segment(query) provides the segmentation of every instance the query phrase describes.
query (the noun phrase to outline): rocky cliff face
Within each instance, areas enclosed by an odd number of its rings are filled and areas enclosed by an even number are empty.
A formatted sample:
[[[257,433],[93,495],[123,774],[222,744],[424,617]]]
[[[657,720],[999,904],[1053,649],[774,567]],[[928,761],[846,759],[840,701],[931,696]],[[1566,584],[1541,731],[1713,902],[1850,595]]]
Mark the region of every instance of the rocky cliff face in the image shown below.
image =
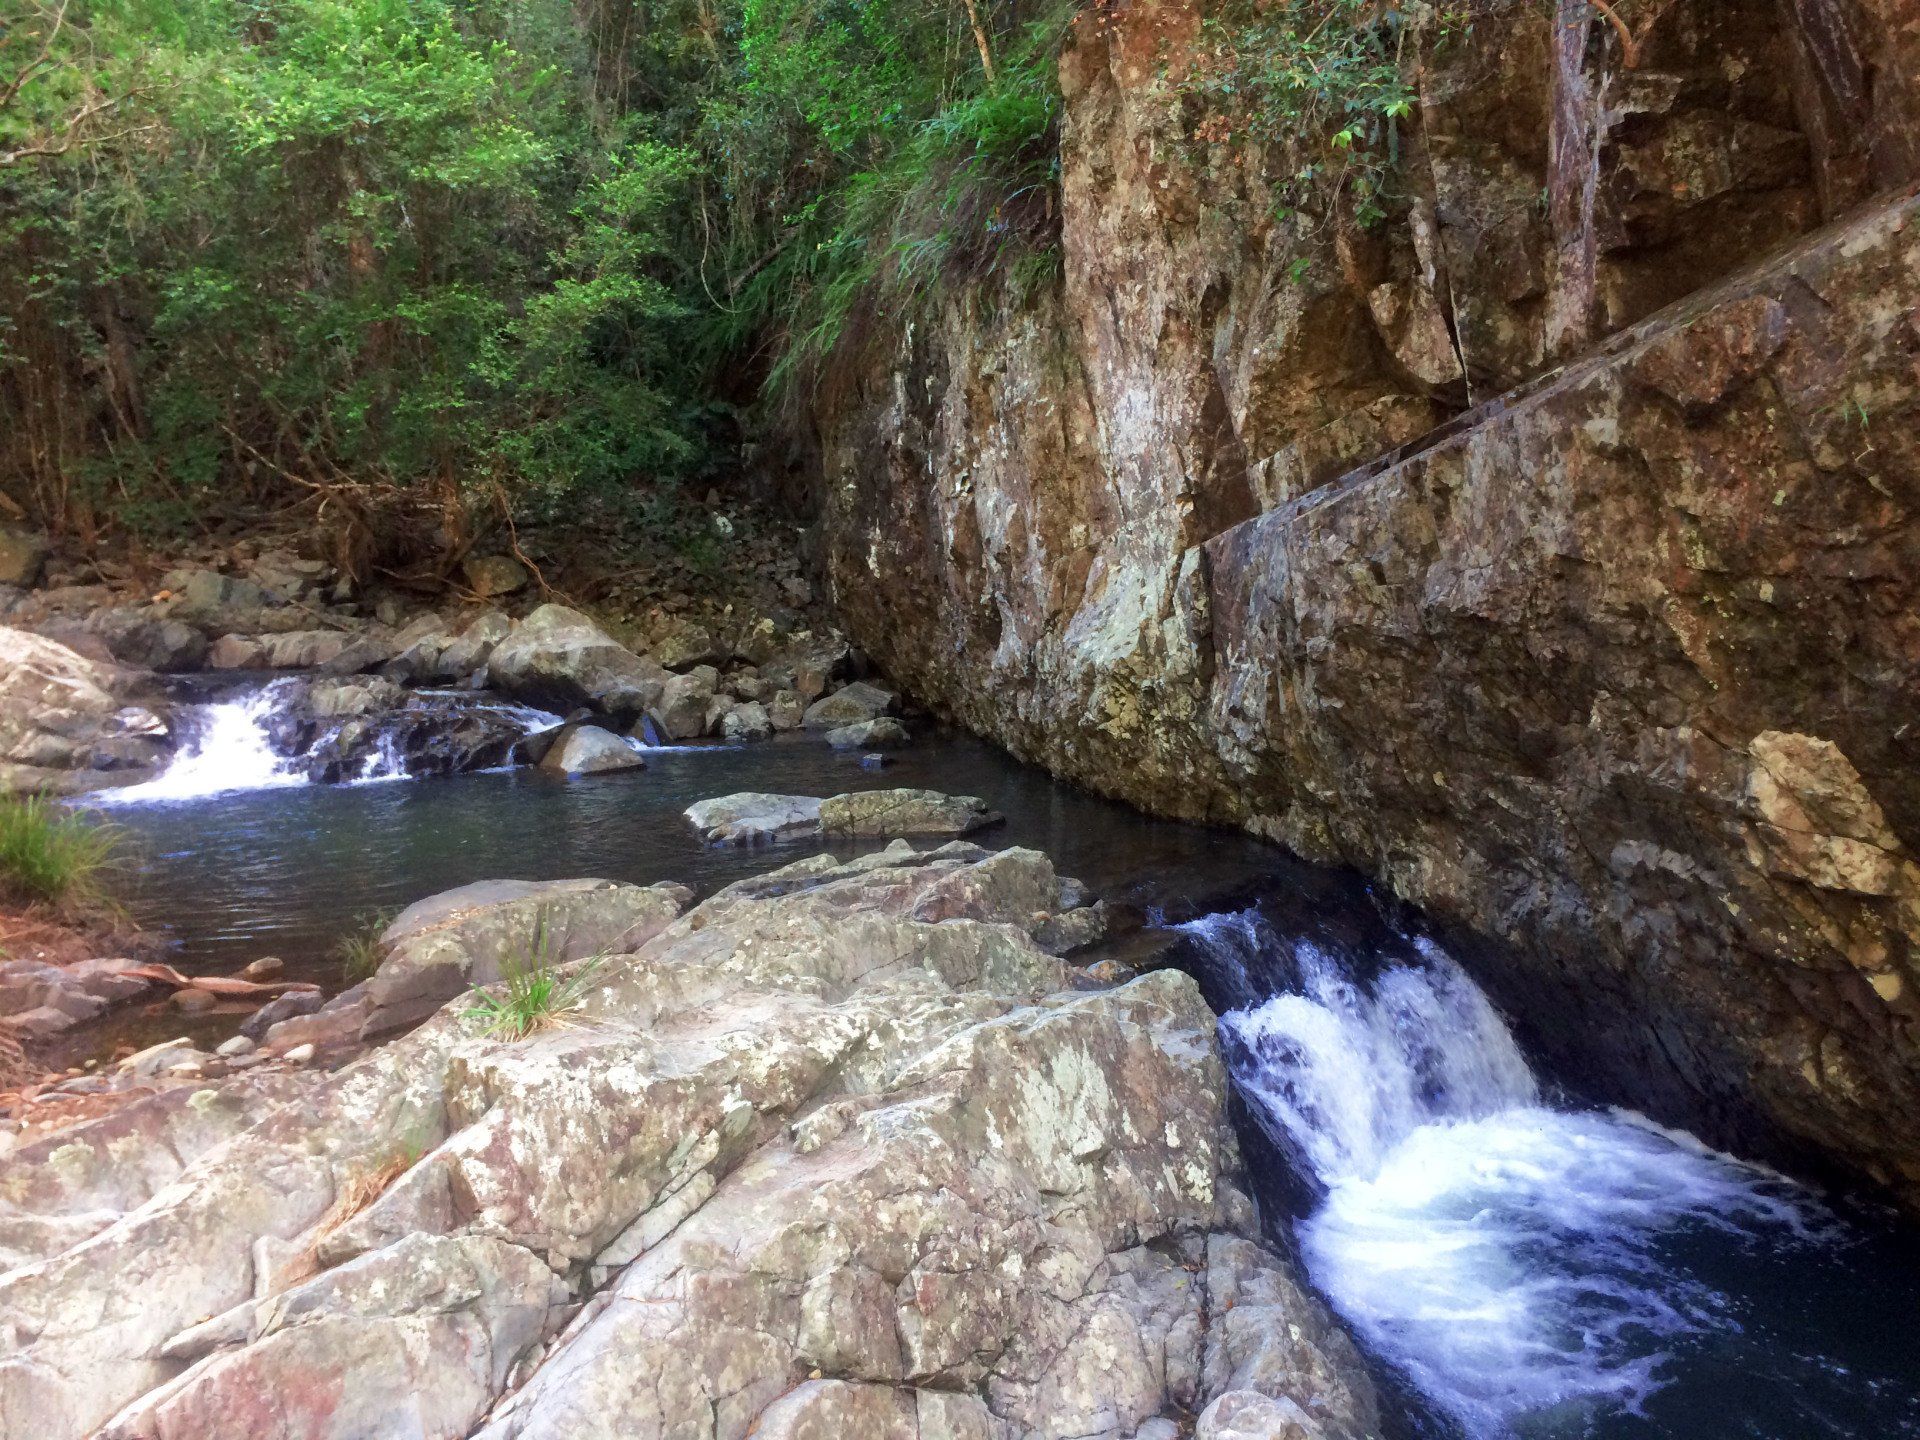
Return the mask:
[[[1637,68],[1583,1],[1477,6],[1474,28],[1424,57],[1400,212],[1372,230],[1273,219],[1279,157],[1200,142],[1181,76],[1205,17],[1193,5],[1137,4],[1089,13],[1064,57],[1063,274],[1048,292],[1017,305],[971,299],[873,346],[815,407],[824,533],[837,598],[858,640],[938,709],[1079,781],[1167,813],[1231,822],[1377,875],[1445,920],[1495,938],[1491,977],[1547,1043],[1625,1096],[1722,1134],[1784,1130],[1920,1198],[1919,871],[1919,466],[1910,437],[1920,375],[1920,253],[1908,191],[1920,129],[1920,23],[1904,0],[1687,0],[1643,9]]]

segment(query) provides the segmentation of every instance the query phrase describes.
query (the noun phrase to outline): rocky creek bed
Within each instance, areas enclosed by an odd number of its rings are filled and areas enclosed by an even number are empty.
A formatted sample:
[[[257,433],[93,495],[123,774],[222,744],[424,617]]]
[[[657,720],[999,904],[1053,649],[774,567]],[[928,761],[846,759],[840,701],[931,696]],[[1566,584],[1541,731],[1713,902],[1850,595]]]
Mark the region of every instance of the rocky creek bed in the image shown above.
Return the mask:
[[[1579,1100],[1527,1066],[1492,1008],[1412,916],[1250,837],[1158,820],[1069,788],[969,737],[882,715],[752,740],[741,734],[674,743],[602,708],[564,734],[604,733],[614,766],[441,765],[448,737],[555,734],[558,714],[431,676],[231,678],[170,697],[171,758],[151,781],[98,796],[134,845],[125,903],[185,972],[310,987],[256,1012],[259,996],[187,1015],[171,1002],[121,1004],[94,1037],[141,1053],[80,1081],[51,1134],[21,1133],[0,1169],[0,1433],[82,1437],[770,1436],[1358,1440],[1363,1436],[1920,1435],[1920,1361],[1903,1320],[1920,1297],[1920,1247],[1899,1223]],[[463,997],[532,952],[587,969],[582,1007],[520,1041],[487,1034]],[[362,696],[395,743],[350,736],[378,765],[339,766],[341,715],[315,715],[314,694]],[[368,913],[392,914],[363,982],[342,973],[335,944]]]

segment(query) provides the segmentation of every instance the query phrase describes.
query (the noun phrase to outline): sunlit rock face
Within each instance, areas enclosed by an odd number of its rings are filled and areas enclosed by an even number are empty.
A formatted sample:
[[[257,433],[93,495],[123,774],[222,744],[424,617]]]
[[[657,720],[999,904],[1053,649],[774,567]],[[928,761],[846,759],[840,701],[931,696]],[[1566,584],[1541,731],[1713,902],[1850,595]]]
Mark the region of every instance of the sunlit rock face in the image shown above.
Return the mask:
[[[520,1039],[490,1031],[457,999],[419,1029],[332,1074],[242,1075],[192,1093],[174,1091],[10,1156],[0,1171],[9,1270],[0,1276],[0,1433],[56,1440],[195,1440],[473,1435],[495,1440],[843,1435],[1043,1440],[1164,1434],[1229,1393],[1287,1402],[1314,1438],[1356,1440],[1379,1432],[1375,1399],[1352,1342],[1260,1236],[1231,1126],[1213,1019],[1193,979],[1166,970],[1099,993],[1068,991],[1066,966],[1038,945],[1035,899],[1063,892],[1044,854],[952,844],[920,854],[904,843],[847,864],[821,854],[725,890],[668,924],[655,892],[585,883],[569,934],[616,952],[586,962],[580,1006]],[[472,975],[537,897],[496,883],[422,901],[389,932],[385,967],[418,974],[418,943],[459,948]]]
[[[1910,439],[1919,341],[1910,199],[1920,42],[1892,6],[1685,1],[1662,10],[1630,72],[1586,6],[1572,21],[1530,5],[1484,5],[1472,34],[1429,56],[1404,142],[1405,205],[1372,231],[1274,220],[1279,156],[1199,143],[1178,82],[1203,10],[1148,4],[1086,20],[1063,59],[1062,272],[1033,297],[971,295],[848,356],[812,413],[824,545],[838,601],[858,640],[918,698],[1074,780],[1164,813],[1237,823],[1319,858],[1360,865],[1447,919],[1501,942],[1487,961],[1501,999],[1541,1022],[1534,1037],[1599,1087],[1744,1144],[1784,1133],[1920,1197],[1920,1075],[1909,854],[1920,840],[1915,614],[1920,476]]]

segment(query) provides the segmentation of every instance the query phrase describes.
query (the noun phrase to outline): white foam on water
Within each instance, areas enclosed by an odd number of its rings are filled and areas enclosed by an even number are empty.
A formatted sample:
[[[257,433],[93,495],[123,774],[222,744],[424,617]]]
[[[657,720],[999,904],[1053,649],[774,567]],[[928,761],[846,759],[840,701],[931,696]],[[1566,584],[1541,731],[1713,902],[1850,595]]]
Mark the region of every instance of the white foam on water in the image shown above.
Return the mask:
[[[89,795],[88,804],[109,806],[193,800],[221,793],[307,784],[306,776],[273,750],[264,724],[276,704],[270,692],[262,689],[237,700],[192,707],[198,719],[198,736],[188,748],[176,755],[165,771],[148,782]]]
[[[1663,1242],[1692,1226],[1810,1236],[1814,1212],[1786,1181],[1624,1112],[1570,1112],[1543,1105],[1537,1083],[1496,1011],[1460,967],[1435,946],[1421,942],[1419,964],[1387,968],[1367,987],[1355,982],[1333,959],[1304,943],[1292,946],[1290,991],[1224,1016],[1219,1024],[1237,1079],[1263,1123],[1309,1165],[1328,1190],[1321,1208],[1299,1226],[1302,1253],[1316,1282],[1366,1342],[1475,1436],[1509,1435],[1528,1418],[1558,1428],[1600,1408],[1634,1411],[1661,1385],[1674,1345],[1685,1337],[1737,1324],[1719,1294],[1664,1262]],[[1280,944],[1255,914],[1209,917],[1185,927],[1223,955],[1245,954],[1249,943]]]

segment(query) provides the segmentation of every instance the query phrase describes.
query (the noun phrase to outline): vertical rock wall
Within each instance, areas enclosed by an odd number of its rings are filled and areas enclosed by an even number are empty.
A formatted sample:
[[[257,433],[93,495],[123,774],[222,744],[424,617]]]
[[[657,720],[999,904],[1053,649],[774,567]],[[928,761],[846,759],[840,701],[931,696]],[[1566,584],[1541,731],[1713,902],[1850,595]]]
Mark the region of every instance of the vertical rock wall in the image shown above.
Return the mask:
[[[812,417],[827,564],[849,626],[890,671],[936,707],[1070,778],[1165,813],[1236,823],[1387,878],[1402,894],[1499,941],[1497,973],[1545,1042],[1608,1077],[1612,1091],[1727,1135],[1757,1119],[1920,1194],[1911,954],[1919,935],[1906,855],[1920,839],[1913,775],[1917,471],[1907,445],[1915,380],[1914,271],[1902,186],[1914,170],[1920,23],[1909,0],[1682,0],[1657,8],[1633,70],[1585,0],[1475,6],[1474,26],[1423,57],[1419,113],[1403,137],[1404,204],[1373,230],[1274,218],[1288,157],[1196,140],[1196,101],[1182,80],[1205,16],[1197,5],[1140,3],[1089,10],[1064,55],[1063,252],[1059,280],[1033,298],[972,294],[852,355]]]

